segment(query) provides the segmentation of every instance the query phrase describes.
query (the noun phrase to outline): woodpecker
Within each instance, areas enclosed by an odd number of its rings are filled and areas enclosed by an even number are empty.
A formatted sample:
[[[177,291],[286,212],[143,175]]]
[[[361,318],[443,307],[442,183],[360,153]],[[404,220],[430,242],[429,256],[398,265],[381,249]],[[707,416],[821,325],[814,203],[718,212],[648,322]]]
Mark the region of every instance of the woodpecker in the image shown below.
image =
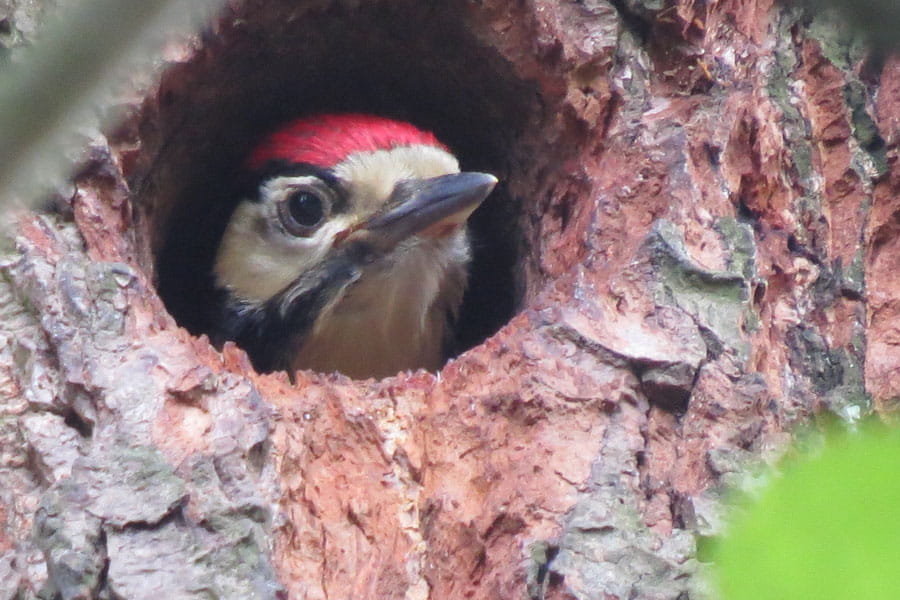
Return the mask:
[[[259,371],[310,369],[322,372],[339,372],[355,378],[381,377],[416,368],[435,370],[442,365],[465,289],[470,255],[466,220],[491,192],[498,180],[487,173],[461,172],[456,157],[432,134],[407,123],[365,114],[334,114],[307,117],[292,121],[262,140],[247,158],[240,198],[221,239],[212,271],[220,296],[218,322],[211,337],[218,344],[230,339],[246,350]]]

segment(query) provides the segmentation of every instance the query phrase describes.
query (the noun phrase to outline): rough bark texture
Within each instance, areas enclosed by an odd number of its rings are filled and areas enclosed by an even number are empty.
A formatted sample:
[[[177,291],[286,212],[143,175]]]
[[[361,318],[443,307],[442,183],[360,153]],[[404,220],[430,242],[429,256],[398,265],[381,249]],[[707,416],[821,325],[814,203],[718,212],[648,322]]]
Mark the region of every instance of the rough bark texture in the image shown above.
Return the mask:
[[[825,410],[851,421],[871,411],[891,412],[900,397],[900,162],[900,59],[870,54],[826,19],[766,0],[569,2],[490,0],[446,3],[240,0],[201,38],[171,43],[159,84],[122,103],[127,123],[90,143],[72,194],[56,212],[18,215],[0,286],[0,598],[425,598],[668,599],[707,596],[694,541],[721,529],[721,492],[746,472],[784,452],[794,426]],[[193,246],[168,242],[167,232],[211,221],[196,237],[215,236],[219,181],[259,131],[281,118],[333,106],[400,114],[435,129],[468,163],[497,172],[505,184],[474,225],[499,259],[480,256],[481,281],[499,281],[515,317],[436,374],[420,372],[374,382],[311,373],[257,375],[239,348],[216,349],[177,325],[169,310],[199,330],[202,295],[170,261]],[[4,45],[31,34],[31,3],[0,1]],[[468,334],[476,341],[498,325],[488,285],[470,301]]]

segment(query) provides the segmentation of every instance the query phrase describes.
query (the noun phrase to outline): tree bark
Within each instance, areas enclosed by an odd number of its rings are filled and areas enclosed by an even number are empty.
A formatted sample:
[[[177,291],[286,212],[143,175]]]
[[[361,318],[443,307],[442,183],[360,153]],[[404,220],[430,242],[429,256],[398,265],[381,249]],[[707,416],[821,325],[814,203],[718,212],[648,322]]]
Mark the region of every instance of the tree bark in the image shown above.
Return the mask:
[[[793,429],[824,412],[852,422],[870,413],[890,414],[899,398],[900,246],[900,60],[868,50],[833,19],[767,0],[570,2],[491,0],[434,7],[411,2],[239,0],[205,33],[169,44],[158,81],[114,103],[126,118],[122,126],[90,141],[71,190],[56,210],[16,215],[0,287],[0,598],[95,598],[674,599],[712,597],[695,541],[723,530],[723,491],[787,450]],[[476,226],[508,263],[481,262],[485,280],[502,281],[515,314],[499,330],[448,363],[439,373],[404,373],[379,381],[356,381],[328,374],[256,374],[239,348],[216,349],[192,332],[202,329],[177,302],[200,292],[166,265],[170,231],[217,216],[218,181],[260,129],[294,112],[359,108],[409,116],[450,140],[463,159],[496,172],[505,183]],[[0,2],[0,19],[14,32],[21,5]],[[471,335],[484,337],[476,314]]]

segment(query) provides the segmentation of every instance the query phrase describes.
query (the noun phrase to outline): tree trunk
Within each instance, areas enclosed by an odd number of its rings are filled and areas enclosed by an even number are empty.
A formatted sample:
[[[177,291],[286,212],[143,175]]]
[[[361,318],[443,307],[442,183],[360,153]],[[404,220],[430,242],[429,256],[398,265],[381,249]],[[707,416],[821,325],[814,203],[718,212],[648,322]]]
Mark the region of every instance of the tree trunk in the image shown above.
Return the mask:
[[[900,250],[900,61],[868,51],[830,19],[768,0],[520,2],[511,1],[242,0],[200,36],[169,43],[159,79],[110,103],[125,115],[124,125],[90,142],[70,195],[54,210],[17,215],[0,286],[0,598],[37,598],[548,599],[676,599],[708,597],[695,539],[722,531],[722,490],[785,451],[794,427],[825,411],[849,421],[894,409],[899,394]],[[478,251],[460,334],[471,346],[436,374],[419,371],[371,382],[313,373],[259,375],[236,346],[217,351],[202,336],[207,298],[202,276],[227,213],[228,177],[255,137],[283,119],[320,110],[361,110],[402,117],[433,130],[471,167],[496,173],[504,183],[472,222]],[[0,19],[15,38],[31,4],[0,1]]]

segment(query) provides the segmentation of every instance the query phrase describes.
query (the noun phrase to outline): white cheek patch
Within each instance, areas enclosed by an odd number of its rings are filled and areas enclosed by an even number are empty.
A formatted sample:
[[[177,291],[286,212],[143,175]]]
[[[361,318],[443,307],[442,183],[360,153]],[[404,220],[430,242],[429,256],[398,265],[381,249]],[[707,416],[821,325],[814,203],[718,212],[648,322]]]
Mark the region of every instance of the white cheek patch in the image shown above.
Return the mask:
[[[325,224],[310,238],[295,237],[285,232],[278,226],[276,212],[272,204],[244,201],[236,209],[223,236],[214,267],[217,283],[226,288],[237,298],[252,303],[262,303],[283,290],[303,273],[323,259],[330,248],[336,234],[348,227],[348,219],[340,217],[335,218]]]

